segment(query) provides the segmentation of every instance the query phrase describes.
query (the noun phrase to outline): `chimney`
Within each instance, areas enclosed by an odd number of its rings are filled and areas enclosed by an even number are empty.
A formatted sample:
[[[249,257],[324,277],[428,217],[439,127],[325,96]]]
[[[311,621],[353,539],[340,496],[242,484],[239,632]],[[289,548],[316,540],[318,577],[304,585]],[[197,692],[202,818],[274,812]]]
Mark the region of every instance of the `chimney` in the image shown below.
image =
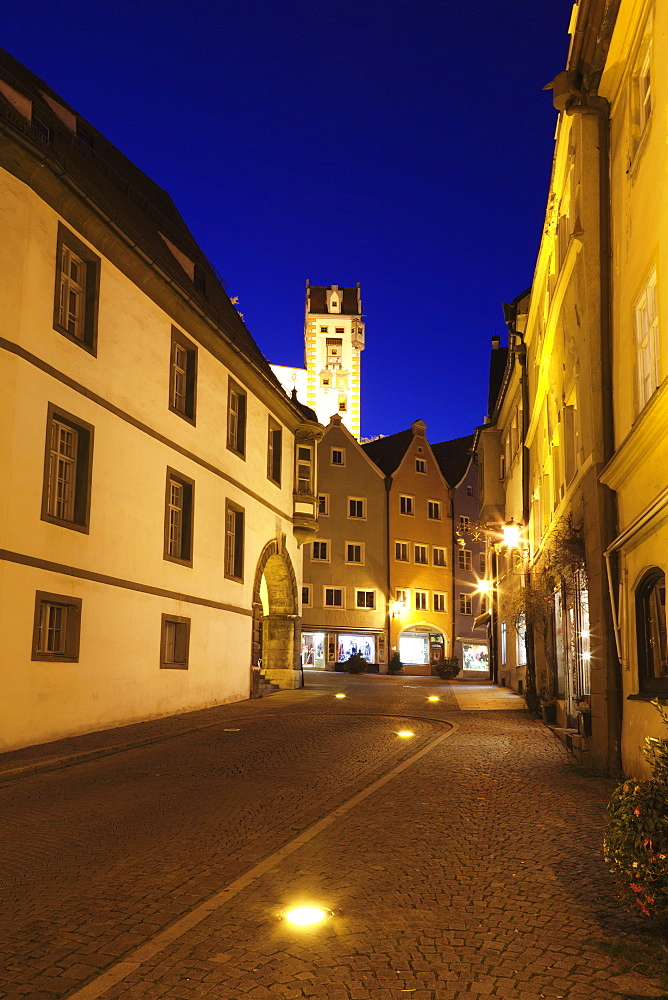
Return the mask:
[[[492,350],[498,350],[500,347],[500,336],[495,334],[491,339],[492,346]]]

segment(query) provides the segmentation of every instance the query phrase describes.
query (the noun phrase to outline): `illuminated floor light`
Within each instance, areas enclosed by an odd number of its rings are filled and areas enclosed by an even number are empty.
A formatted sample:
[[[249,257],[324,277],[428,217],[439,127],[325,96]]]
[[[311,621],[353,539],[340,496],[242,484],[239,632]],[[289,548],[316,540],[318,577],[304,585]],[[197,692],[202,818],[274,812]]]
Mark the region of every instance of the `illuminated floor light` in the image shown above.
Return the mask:
[[[430,702],[436,702],[440,701],[440,698],[437,696],[429,696],[427,700]]]
[[[402,730],[397,732],[397,735],[403,738],[406,738],[413,737],[415,733],[409,730]]]
[[[285,917],[289,922],[298,927],[310,927],[321,923],[333,915],[331,910],[323,907],[313,906],[299,906],[286,911]]]
[[[342,693],[337,693],[335,696],[335,698],[340,699],[342,699],[346,697],[346,695]]]

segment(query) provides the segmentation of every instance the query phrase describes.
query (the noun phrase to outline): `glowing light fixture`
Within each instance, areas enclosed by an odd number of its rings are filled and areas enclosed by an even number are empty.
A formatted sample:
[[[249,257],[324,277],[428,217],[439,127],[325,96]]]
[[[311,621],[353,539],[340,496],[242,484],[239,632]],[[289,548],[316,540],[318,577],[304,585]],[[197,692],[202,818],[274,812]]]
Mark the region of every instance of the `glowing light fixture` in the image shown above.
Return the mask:
[[[405,609],[405,605],[403,601],[396,600],[390,603],[390,609],[392,617],[397,617],[401,615]]]
[[[342,699],[346,697],[347,696],[343,693],[337,693],[335,696],[335,698],[340,699]]]
[[[318,925],[333,915],[332,911],[324,907],[305,905],[292,908],[285,913],[285,919],[297,927],[309,927]]]
[[[502,528],[503,536],[503,544],[511,548],[515,548],[518,547],[520,539],[520,525],[511,518],[508,522],[504,524]]]
[[[486,579],[478,580],[477,586],[477,590],[482,594],[489,594],[492,589],[492,582]]]
[[[397,735],[403,738],[409,738],[414,736],[414,732],[413,732],[409,730],[401,730],[397,732]]]
[[[438,696],[432,695],[433,696],[429,696],[427,700],[430,702],[437,702],[441,700]]]

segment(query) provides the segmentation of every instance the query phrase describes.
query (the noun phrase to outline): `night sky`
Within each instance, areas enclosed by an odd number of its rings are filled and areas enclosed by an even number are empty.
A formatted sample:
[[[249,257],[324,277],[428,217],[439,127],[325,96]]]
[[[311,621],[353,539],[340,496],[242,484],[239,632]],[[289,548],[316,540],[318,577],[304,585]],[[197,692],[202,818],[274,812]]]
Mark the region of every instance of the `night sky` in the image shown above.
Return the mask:
[[[544,85],[565,67],[571,0],[343,0],[339,3],[259,0],[174,3],[70,0],[66,6],[41,1],[15,7],[3,24],[3,46],[39,76],[170,194],[199,243],[224,278],[259,346],[272,363],[303,366],[304,284],[361,284],[368,345],[362,357],[362,435],[391,434],[422,418],[432,442],[469,433],[485,416],[490,338],[496,331],[506,338],[500,302],[514,298],[531,283],[548,189],[556,114]]]

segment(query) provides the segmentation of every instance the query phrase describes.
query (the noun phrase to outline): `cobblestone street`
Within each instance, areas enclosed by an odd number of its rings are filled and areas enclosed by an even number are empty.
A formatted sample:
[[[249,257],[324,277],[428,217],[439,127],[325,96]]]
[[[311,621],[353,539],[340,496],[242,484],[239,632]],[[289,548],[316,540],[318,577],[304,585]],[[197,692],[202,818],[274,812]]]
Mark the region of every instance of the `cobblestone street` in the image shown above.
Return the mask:
[[[2,916],[0,996],[18,1000],[215,1000],[401,1000],[456,1000],[462,998],[606,1000],[665,996],[660,988],[639,976],[623,976],[598,943],[639,929],[602,862],[601,833],[612,782],[583,776],[550,730],[527,715],[520,699],[488,685],[447,684],[431,678],[325,675],[308,672],[307,689],[9,754],[0,759],[1,859],[5,884]],[[295,902],[316,902],[334,911],[330,920],[310,930],[295,930],[281,916]]]

